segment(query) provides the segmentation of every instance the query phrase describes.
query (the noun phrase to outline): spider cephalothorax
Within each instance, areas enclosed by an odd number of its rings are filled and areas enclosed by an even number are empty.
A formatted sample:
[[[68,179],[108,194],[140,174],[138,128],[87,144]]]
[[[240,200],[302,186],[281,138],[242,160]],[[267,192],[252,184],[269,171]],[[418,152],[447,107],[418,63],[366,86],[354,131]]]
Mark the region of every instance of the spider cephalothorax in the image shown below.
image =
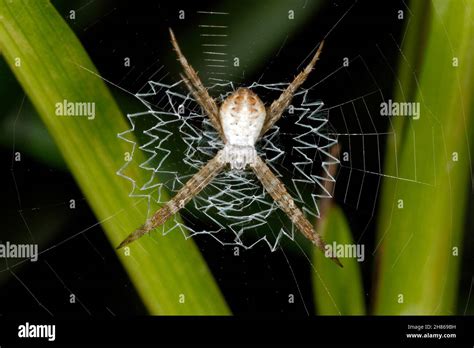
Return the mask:
[[[306,79],[318,59],[323,46],[323,41],[314,56],[306,68],[297,75],[292,82],[271,105],[267,108],[256,94],[248,88],[239,88],[225,99],[219,107],[203,85],[197,74],[183,55],[173,33],[170,28],[171,41],[186,75],[182,77],[187,87],[195,99],[209,118],[224,144],[223,148],[190,179],[185,184],[172,199],[162,207],[138,229],[129,235],[119,246],[120,248],[130,243],[164,223],[173,215],[181,209],[195,196],[201,191],[228,165],[235,170],[243,170],[250,167],[271,197],[275,200],[302,234],[320,249],[324,251],[325,244],[321,237],[313,228],[284,186],[258,154],[255,148],[256,143],[276,122],[290,104],[294,93]],[[337,258],[332,257],[338,265],[342,266]]]

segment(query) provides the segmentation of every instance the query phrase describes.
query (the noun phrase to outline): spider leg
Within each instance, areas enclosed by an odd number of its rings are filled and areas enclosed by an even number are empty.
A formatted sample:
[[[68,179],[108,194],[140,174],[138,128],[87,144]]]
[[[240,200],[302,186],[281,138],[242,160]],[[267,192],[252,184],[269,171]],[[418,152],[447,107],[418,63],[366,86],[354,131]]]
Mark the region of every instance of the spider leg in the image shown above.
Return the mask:
[[[185,206],[188,202],[208,185],[224,167],[226,163],[224,159],[223,151],[221,149],[213,159],[212,159],[193,176],[186,183],[177,193],[174,197],[158,210],[146,222],[146,223],[132,233],[124,240],[120,244],[117,248],[117,250],[136,240],[145,234],[165,223],[169,218]]]
[[[198,75],[182,53],[174,34],[171,28],[170,29],[171,42],[177,54],[178,59],[182,66],[185,74],[185,76],[181,75],[187,87],[193,96],[208,116],[213,126],[218,132],[222,140],[225,142],[225,138],[219,118],[219,112],[218,107],[214,99],[209,94],[207,90],[202,83]]]
[[[306,218],[301,210],[296,205],[293,199],[287,191],[283,183],[275,176],[271,170],[261,158],[258,155],[252,165],[252,169],[262,184],[264,188],[279,205],[280,209],[282,209],[305,237],[318,247],[323,252],[325,252],[325,243],[322,238],[321,235],[314,230],[312,225]],[[331,257],[332,260],[341,267],[343,267],[341,263],[337,257]]]
[[[267,114],[266,119],[261,131],[260,136],[262,136],[276,123],[290,103],[296,90],[302,85],[307,78],[310,73],[313,69],[321,53],[324,43],[322,40],[317,51],[310,62],[303,71],[301,71],[281,94],[278,99],[274,100],[271,105],[267,109]]]

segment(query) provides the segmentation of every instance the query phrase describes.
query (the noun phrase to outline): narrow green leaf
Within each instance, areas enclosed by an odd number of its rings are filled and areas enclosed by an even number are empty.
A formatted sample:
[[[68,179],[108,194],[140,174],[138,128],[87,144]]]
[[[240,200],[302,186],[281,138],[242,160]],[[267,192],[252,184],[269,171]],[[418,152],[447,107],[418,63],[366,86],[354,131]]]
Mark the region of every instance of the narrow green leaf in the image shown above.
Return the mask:
[[[13,0],[0,0],[0,46],[6,60],[52,135],[70,169],[114,247],[133,230],[143,223],[146,217],[147,205],[146,200],[136,200],[129,197],[130,183],[116,175],[116,171],[124,164],[124,155],[132,149],[127,143],[117,138],[117,134],[129,128],[110,93],[102,81],[80,66],[96,73],[95,68],[77,38],[51,4],[45,0],[29,1]],[[149,311],[154,314],[229,314],[229,310],[203,259],[192,240],[185,240],[180,232],[170,233],[163,237],[156,232],[153,236],[145,237],[130,246],[130,256],[126,256],[123,250],[118,253],[123,264]],[[59,117],[55,115],[55,104],[64,100],[75,102],[95,102],[96,119],[90,120],[84,117]],[[144,160],[140,153],[135,153],[133,164],[129,166],[130,176],[140,178],[143,174],[137,167]],[[70,226],[71,233],[76,227]]]
[[[318,250],[314,250],[313,255],[313,259],[314,269],[312,273],[312,277],[317,313],[321,315],[363,315],[366,313],[364,301],[364,294],[359,263],[355,257],[340,259],[345,268],[338,268],[334,263]],[[320,220],[319,229],[318,229],[328,244],[332,244],[333,241],[340,245],[354,245],[347,221],[344,214],[338,206],[332,205],[328,210],[326,215]]]
[[[399,60],[398,75],[395,85],[395,100],[399,101],[408,102],[413,101],[417,92],[417,77],[414,72],[419,71],[424,60],[426,46],[430,23],[430,13],[431,7],[429,1],[412,2],[410,10],[407,14],[411,17],[406,22],[403,52],[403,56]],[[409,128],[405,117],[395,117],[390,120],[393,135],[387,136],[386,153],[390,155],[400,152],[404,141],[404,136]],[[397,176],[398,164],[395,160],[391,160],[385,162],[385,171],[388,175]]]
[[[407,38],[402,51],[421,50],[425,52],[411,53],[400,58],[419,59],[409,63],[417,79],[417,89],[413,88],[412,74],[401,73],[401,86],[404,91],[414,89],[411,102],[419,102],[421,106],[419,120],[405,119],[403,141],[398,152],[387,152],[387,167],[396,168],[394,162],[398,160],[398,170],[395,176],[409,180],[388,179],[384,182],[376,254],[378,258],[375,310],[375,314],[452,314],[456,307],[459,267],[462,250],[461,243],[470,185],[469,178],[469,142],[473,135],[474,53],[474,1],[433,0],[428,11],[414,11],[416,16],[427,16],[429,24],[424,26],[425,30]],[[421,36],[426,37],[426,45],[416,45]]]

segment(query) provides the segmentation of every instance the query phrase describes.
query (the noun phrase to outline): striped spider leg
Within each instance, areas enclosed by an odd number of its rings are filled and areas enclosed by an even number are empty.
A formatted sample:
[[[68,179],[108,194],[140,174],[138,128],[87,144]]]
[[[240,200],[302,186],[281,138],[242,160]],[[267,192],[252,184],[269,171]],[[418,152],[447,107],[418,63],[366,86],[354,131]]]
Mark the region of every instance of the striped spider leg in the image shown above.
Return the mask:
[[[251,164],[252,169],[259,180],[262,184],[265,190],[269,193],[273,200],[277,202],[279,206],[285,213],[302,234],[321,250],[324,254],[325,250],[325,243],[320,234],[315,231],[312,224],[306,218],[301,210],[296,205],[293,199],[286,189],[282,181],[278,179],[260,156],[257,156],[255,163]],[[337,257],[332,257],[332,260],[341,267],[343,266]]]
[[[324,41],[321,41],[317,51],[310,62],[305,69],[301,71],[275,101],[267,108],[267,114],[265,122],[262,128],[260,136],[263,136],[280,118],[285,110],[290,104],[294,94],[297,90],[304,82],[307,78],[314,67],[322,51],[324,45]]]
[[[247,88],[240,88],[226,98],[218,109],[216,102],[212,99],[193,68],[189,64],[183,55],[173,33],[170,28],[171,41],[186,76],[182,76],[186,85],[191,93],[207,115],[223,141],[224,147],[180,189],[176,195],[162,207],[138,229],[128,236],[117,248],[121,248],[166,222],[173,215],[185,206],[188,202],[208,185],[228,163],[232,169],[243,170],[249,165],[265,189],[287,215],[303,235],[324,252],[325,243],[306,218],[303,213],[295,204],[293,199],[287,191],[283,183],[272,173],[270,169],[256,152],[255,144],[263,135],[280,117],[291,101],[294,93],[306,79],[319,57],[322,47],[322,43],[309,64],[267,109],[257,95],[251,90]],[[337,258],[332,258],[341,268],[342,265]]]
[[[186,76],[181,75],[187,87],[195,99],[209,118],[213,126],[218,132],[221,138],[225,143],[225,137],[219,119],[219,112],[218,107],[214,99],[209,94],[206,88],[205,88],[196,72],[182,53],[174,34],[170,27],[170,32],[171,42],[185,73]]]
[[[181,209],[195,196],[207,186],[224,167],[226,163],[223,160],[223,150],[220,150],[214,158],[212,159],[193,176],[185,184],[171,200],[170,200],[151,217],[147,220],[145,224],[128,236],[118,247],[118,249],[123,247],[139,238],[150,231],[163,224],[173,215]]]

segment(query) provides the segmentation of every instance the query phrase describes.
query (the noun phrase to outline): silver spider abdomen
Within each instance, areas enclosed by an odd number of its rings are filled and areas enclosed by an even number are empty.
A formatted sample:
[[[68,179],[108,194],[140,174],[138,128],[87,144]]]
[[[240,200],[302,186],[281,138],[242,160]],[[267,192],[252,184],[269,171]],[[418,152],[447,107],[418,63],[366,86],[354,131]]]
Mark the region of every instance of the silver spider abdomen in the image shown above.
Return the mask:
[[[235,92],[225,99],[220,108],[220,119],[227,142],[232,145],[253,146],[258,138],[260,134],[265,118],[266,113],[263,103],[257,95],[249,89],[245,88],[238,88]]]
[[[265,120],[266,114],[265,107],[263,103],[257,95],[249,89],[245,88],[238,88],[235,92],[225,99],[221,106],[219,114],[220,120],[226,141],[224,149],[224,159],[230,164],[232,169],[244,169],[247,164],[252,164],[256,154],[255,147],[255,143],[259,137]]]

